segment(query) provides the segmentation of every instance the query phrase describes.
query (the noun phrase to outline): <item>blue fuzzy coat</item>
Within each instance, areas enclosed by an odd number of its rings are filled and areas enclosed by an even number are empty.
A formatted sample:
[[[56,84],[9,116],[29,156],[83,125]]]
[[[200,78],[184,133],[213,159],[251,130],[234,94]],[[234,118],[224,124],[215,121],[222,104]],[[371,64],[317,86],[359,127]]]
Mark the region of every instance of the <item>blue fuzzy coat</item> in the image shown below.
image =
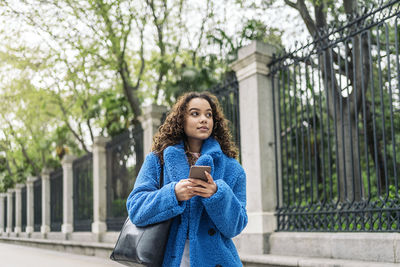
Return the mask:
[[[189,200],[178,202],[174,189],[179,180],[187,178],[189,173],[189,165],[184,150],[183,143],[168,147],[164,151],[164,186],[158,190],[161,167],[159,159],[153,152],[147,155],[138,176],[133,190],[129,196],[127,202],[128,213],[132,222],[139,226],[143,226],[174,218],[171,228],[164,259],[163,266],[171,267],[180,265],[186,239],[188,238],[190,243],[190,259],[191,267],[230,266],[243,266],[231,238],[241,233],[248,221],[246,210],[246,178],[244,170],[235,159],[227,157],[222,151],[218,142],[214,138],[209,138],[203,142],[200,157],[195,164],[211,166],[211,174],[218,188],[216,193],[209,198],[196,196]]]

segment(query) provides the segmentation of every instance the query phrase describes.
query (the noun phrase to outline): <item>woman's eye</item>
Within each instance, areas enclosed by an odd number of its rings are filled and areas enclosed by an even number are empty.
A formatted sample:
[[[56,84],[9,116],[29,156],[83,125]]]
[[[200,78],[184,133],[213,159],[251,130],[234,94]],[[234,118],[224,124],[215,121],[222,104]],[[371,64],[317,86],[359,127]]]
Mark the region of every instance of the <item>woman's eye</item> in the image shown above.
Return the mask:
[[[192,112],[191,115],[193,116],[197,116],[198,114],[198,112]]]
[[[210,114],[209,112],[206,116],[209,118],[213,117],[212,116],[211,112]]]

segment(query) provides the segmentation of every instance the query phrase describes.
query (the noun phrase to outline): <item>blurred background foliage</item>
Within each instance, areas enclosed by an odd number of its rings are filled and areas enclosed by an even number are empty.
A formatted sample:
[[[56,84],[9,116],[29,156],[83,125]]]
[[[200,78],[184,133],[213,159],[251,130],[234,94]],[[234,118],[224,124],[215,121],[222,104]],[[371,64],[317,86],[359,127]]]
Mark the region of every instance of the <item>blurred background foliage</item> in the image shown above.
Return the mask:
[[[268,6],[252,3],[257,1],[225,1],[154,0],[138,1],[119,0],[113,1],[94,0],[74,1],[70,0],[48,1],[0,0],[0,42],[0,191],[4,191],[20,182],[24,182],[29,175],[38,176],[44,167],[55,168],[60,166],[62,158],[67,154],[79,156],[91,151],[93,139],[95,135],[115,136],[129,128],[137,126],[142,107],[151,103],[171,105],[182,92],[194,90],[206,90],[221,81],[230,69],[229,64],[236,59],[238,49],[253,40],[264,40],[282,48],[281,31],[267,25],[257,14]]]
[[[120,0],[84,0],[80,1],[68,0],[47,1],[39,0],[0,0],[0,77],[0,192],[19,182],[24,182],[28,175],[39,175],[44,167],[57,167],[66,153],[79,156],[91,151],[94,136],[101,135],[113,137],[127,129],[138,127],[142,106],[154,103],[170,106],[182,92],[194,90],[202,91],[214,86],[231,73],[230,64],[237,59],[237,50],[255,40],[260,40],[276,46],[279,51],[287,51],[289,46],[297,42],[305,43],[306,39],[314,36],[315,31],[348,20],[348,12],[357,11],[358,5],[370,10],[380,2],[376,0],[322,1],[300,0],[294,2],[287,0],[228,0],[224,1],[210,0],[201,1],[189,0],[148,0],[142,1]]]

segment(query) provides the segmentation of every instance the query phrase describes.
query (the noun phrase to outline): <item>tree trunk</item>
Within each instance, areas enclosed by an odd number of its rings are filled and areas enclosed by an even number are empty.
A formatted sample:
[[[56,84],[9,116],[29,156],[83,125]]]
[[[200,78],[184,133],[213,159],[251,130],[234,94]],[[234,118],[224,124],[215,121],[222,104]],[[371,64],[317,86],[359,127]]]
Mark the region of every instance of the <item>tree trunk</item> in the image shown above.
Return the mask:
[[[353,48],[349,53],[351,59],[347,63],[351,69],[347,74],[350,83],[346,85],[354,88],[346,98],[339,92],[344,88],[339,88],[336,76],[334,75],[335,71],[333,69],[334,63],[333,51],[329,50],[325,51],[320,57],[320,66],[325,87],[327,99],[327,103],[330,117],[336,121],[338,142],[337,147],[337,151],[339,176],[338,177],[340,201],[360,201],[363,194],[363,187],[362,174],[360,168],[359,139],[357,126],[355,117],[360,113],[362,105],[362,94],[364,89],[364,96],[367,87],[368,89],[369,65],[369,50],[367,38],[356,35],[353,40]],[[340,110],[340,104],[342,103],[343,117]]]
[[[136,95],[137,89],[138,91],[138,86],[133,86],[131,80],[129,76],[129,70],[127,65],[126,62],[121,62],[120,65],[119,73],[123,83],[122,82],[124,94],[127,99],[131,109],[134,116],[132,122],[135,127],[140,123],[138,119],[138,118],[142,113],[140,107],[140,102],[137,96]]]
[[[375,170],[379,188],[380,192],[384,192],[386,189],[386,181],[385,176],[384,163],[382,151],[383,151],[382,145],[380,141],[382,137],[375,133],[376,137],[374,141],[374,131],[372,114],[371,107],[371,103],[367,100],[366,107],[366,133],[368,148],[371,157],[375,164]]]
[[[348,113],[344,108],[343,113],[343,118],[338,115],[337,122],[337,135],[338,139],[337,148],[338,165],[337,167],[339,171],[338,179],[339,185],[339,198],[341,202],[348,201],[360,201],[362,196],[362,184],[361,171],[359,165],[359,161],[360,157],[358,147],[359,136],[358,138],[354,116]]]
[[[320,55],[318,64],[320,68],[326,92],[328,109],[330,118],[336,119],[338,141],[337,146],[338,169],[339,171],[338,179],[340,194],[339,198],[341,202],[348,200],[353,201],[357,201],[361,200],[363,192],[362,175],[360,168],[360,158],[358,146],[359,139],[357,129],[356,119],[362,107],[361,99],[363,91],[365,97],[365,92],[368,86],[370,71],[369,45],[367,35],[361,33],[352,38],[352,47],[346,51],[346,55],[342,57],[341,62],[347,64],[348,69],[344,71],[341,65],[339,68],[339,75],[343,77],[346,72],[349,82],[348,86],[353,88],[352,92],[347,97],[343,97],[341,93],[342,88],[339,88],[335,75],[334,64],[338,64],[338,58],[342,55],[338,54],[329,54],[334,52],[328,48]],[[284,0],[286,4],[298,10],[309,32],[319,44],[321,48],[327,46],[329,40],[320,40],[317,32],[327,27],[326,12],[325,1],[313,1],[315,16],[315,20],[311,17],[304,0],[298,0],[295,2],[288,0]],[[344,0],[343,4],[345,12],[348,18],[352,18],[358,14],[358,0]],[[343,112],[342,115],[338,106],[342,103]],[[358,25],[354,24],[354,31]],[[371,138],[368,143],[370,144]]]

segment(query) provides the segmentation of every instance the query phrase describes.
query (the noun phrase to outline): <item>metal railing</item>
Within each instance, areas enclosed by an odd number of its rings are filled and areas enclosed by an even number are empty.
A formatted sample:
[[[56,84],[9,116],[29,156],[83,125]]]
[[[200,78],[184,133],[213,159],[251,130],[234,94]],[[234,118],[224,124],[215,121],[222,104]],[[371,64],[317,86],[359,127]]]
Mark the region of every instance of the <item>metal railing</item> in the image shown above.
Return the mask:
[[[400,141],[400,107],[399,28],[400,12],[399,1],[391,1],[376,9],[359,17],[342,27],[321,34],[311,43],[298,50],[275,59],[270,65],[272,74],[276,115],[275,132],[277,147],[277,182],[279,195],[277,209],[278,231],[389,231],[396,232],[400,230],[400,205],[398,172],[400,168],[400,157],[398,153]]]
[[[126,200],[134,185],[135,179],[142,164],[143,146],[143,131],[141,128],[131,131],[126,131],[115,137],[106,145],[107,157],[107,229],[113,231],[119,231],[121,228],[127,216],[126,204]]]
[[[12,213],[11,228],[13,232],[15,228],[15,218],[16,210],[16,206],[15,202],[16,203],[15,193],[14,191],[11,195],[12,205],[12,211],[11,215]]]
[[[21,189],[21,213],[22,211],[21,218],[21,231],[24,232],[25,232],[27,223],[27,195],[26,186]]]
[[[8,210],[7,196],[4,201],[4,217],[3,215],[4,221],[4,227],[3,231],[5,232],[8,224],[7,219],[8,215],[7,217]]]
[[[35,232],[39,232],[41,227],[42,221],[42,181],[41,177],[37,177],[39,178],[33,183],[34,199],[34,230]]]
[[[208,90],[215,95],[220,103],[226,118],[229,122],[229,126],[235,143],[240,152],[240,121],[239,98],[239,89],[238,82],[236,76],[234,72],[227,74],[227,78],[222,82],[214,87]]]
[[[61,227],[63,220],[63,170],[64,169],[60,168],[50,173],[50,227],[51,231],[61,231]]]
[[[91,225],[93,221],[93,161],[92,152],[77,159],[73,162],[73,187],[74,223],[74,231],[91,231]]]

